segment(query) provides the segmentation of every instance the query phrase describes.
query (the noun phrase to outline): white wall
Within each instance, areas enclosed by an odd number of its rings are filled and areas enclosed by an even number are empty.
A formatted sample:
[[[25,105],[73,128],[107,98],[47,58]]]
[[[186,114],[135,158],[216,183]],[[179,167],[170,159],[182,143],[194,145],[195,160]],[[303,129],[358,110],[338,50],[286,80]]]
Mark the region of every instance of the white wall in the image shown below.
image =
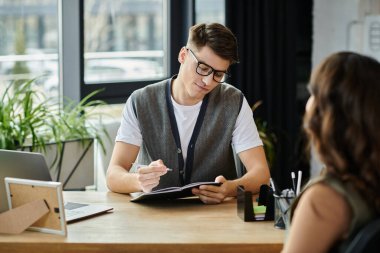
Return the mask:
[[[348,50],[347,46],[349,38],[349,27],[352,22],[358,19],[358,8],[359,0],[314,0],[313,19],[313,39],[312,62],[313,68],[331,53],[343,50]]]
[[[332,53],[346,50],[353,51],[369,55],[380,60],[380,0],[315,0],[313,12],[313,31],[312,68],[316,67],[323,59]],[[311,177],[315,176],[319,174],[322,165],[313,153],[311,161]],[[375,26],[379,26],[378,30],[371,29],[375,32],[376,37],[374,42],[378,42],[378,44],[371,48],[370,44],[368,24],[373,21]]]
[[[315,0],[313,12],[313,41],[312,66],[314,67],[330,54],[337,51],[348,50],[367,54],[380,60],[380,0]],[[378,23],[379,30],[375,32],[379,43],[378,48],[369,49],[369,40],[368,27],[369,21]]]

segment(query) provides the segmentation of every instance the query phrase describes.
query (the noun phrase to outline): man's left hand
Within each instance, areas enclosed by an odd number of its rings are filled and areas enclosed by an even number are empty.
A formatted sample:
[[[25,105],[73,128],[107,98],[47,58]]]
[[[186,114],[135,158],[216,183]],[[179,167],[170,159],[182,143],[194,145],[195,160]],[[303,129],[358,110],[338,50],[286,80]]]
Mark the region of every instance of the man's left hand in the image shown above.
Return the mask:
[[[215,180],[215,182],[218,182],[222,184],[219,186],[206,185],[202,185],[198,188],[193,188],[192,191],[193,194],[199,197],[202,202],[206,204],[218,204],[223,202],[226,197],[232,196],[232,192],[236,190],[235,188],[236,188],[235,184],[230,181],[226,180],[223,176],[218,176]]]

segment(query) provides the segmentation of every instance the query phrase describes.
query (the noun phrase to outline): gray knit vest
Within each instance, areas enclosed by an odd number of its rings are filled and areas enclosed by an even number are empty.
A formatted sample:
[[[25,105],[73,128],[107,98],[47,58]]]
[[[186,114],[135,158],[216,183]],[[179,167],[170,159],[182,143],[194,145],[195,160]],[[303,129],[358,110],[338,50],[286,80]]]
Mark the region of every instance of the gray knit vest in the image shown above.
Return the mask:
[[[231,143],[233,130],[243,101],[243,95],[239,90],[228,84],[219,85],[203,99],[201,107],[188,148],[186,169],[184,165],[180,141],[171,98],[171,78],[145,87],[134,92],[131,97],[134,112],[139,122],[143,140],[138,157],[138,162],[142,164],[148,164],[152,161],[162,159],[166,166],[174,170],[161,177],[159,185],[154,190],[168,187],[179,186],[194,182],[214,181],[217,176],[222,175],[227,179],[233,179],[237,177]]]

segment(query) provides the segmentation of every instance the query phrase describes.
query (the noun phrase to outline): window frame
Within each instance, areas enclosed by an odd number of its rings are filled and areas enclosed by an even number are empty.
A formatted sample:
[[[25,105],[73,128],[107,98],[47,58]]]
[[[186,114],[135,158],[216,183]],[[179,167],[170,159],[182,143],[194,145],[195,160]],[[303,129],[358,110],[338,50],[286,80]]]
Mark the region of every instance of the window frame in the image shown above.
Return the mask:
[[[194,18],[195,8],[194,4],[195,0],[187,0],[183,1],[173,0],[164,1],[165,6],[164,7],[164,14],[168,18],[166,30],[168,34],[166,44],[167,52],[165,52],[167,59],[167,75],[162,79],[158,79],[143,81],[106,82],[91,84],[85,84],[84,79],[84,0],[79,0],[79,25],[79,44],[78,71],[79,92],[80,96],[75,98],[69,91],[78,89],[72,86],[72,84],[65,82],[65,76],[60,84],[64,86],[63,95],[74,99],[78,101],[94,91],[100,89],[105,89],[93,97],[92,99],[100,99],[110,104],[119,103],[124,103],[129,96],[137,89],[144,87],[147,85],[166,79],[176,74],[179,68],[179,64],[177,60],[177,55],[181,47],[186,44],[188,32],[188,27],[194,24]],[[64,4],[63,2],[76,1],[74,0],[59,0]],[[71,88],[66,86],[67,85],[72,87]]]

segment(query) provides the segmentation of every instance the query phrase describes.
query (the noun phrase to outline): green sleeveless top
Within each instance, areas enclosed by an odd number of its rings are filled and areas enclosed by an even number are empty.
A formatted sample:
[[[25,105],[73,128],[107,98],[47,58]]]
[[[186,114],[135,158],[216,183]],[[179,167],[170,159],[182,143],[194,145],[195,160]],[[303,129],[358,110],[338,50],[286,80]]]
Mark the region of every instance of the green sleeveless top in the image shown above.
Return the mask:
[[[305,191],[310,187],[318,183],[322,183],[332,188],[338,193],[343,196],[349,205],[351,209],[352,213],[352,217],[351,222],[349,227],[348,236],[346,240],[338,242],[333,248],[330,252],[344,252],[344,250],[347,245],[361,228],[373,219],[375,218],[375,211],[371,208],[360,194],[354,187],[350,182],[344,182],[330,174],[325,174],[310,181],[306,186],[301,193],[296,199],[293,204],[291,210],[291,219],[298,204],[299,200],[302,196]]]

